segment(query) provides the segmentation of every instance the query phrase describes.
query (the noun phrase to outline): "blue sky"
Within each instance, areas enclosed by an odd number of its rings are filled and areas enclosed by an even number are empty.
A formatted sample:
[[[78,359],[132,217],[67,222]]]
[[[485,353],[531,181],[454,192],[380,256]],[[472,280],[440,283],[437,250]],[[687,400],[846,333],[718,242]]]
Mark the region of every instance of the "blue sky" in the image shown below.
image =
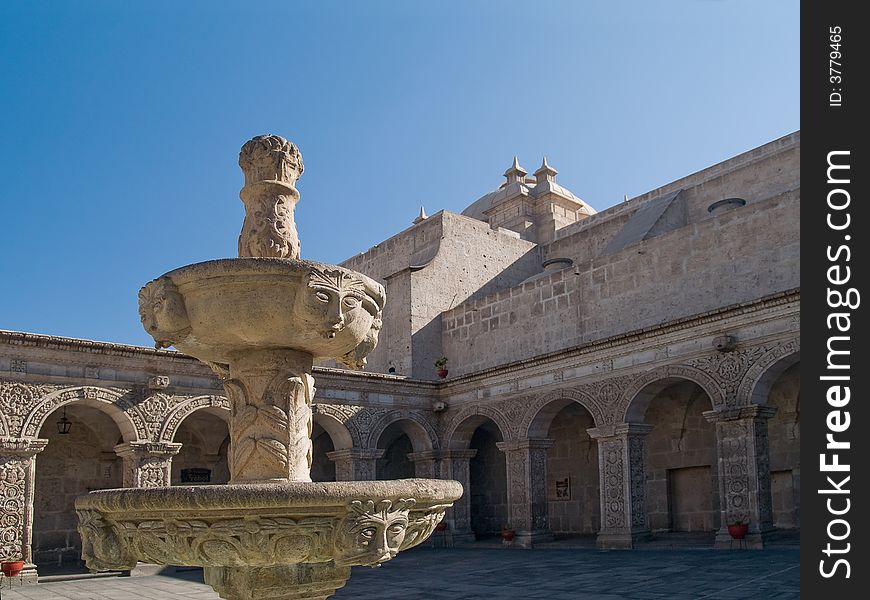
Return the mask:
[[[202,260],[234,256],[244,211],[237,194],[243,179],[236,162],[240,145],[255,134],[278,133],[299,144],[307,169],[298,184],[302,197],[296,213],[304,258],[338,263],[408,227],[422,204],[430,214],[441,209],[457,212],[498,185],[514,154],[531,173],[545,154],[560,173],[557,180],[599,210],[799,129],[799,5],[797,1],[515,2],[454,1],[424,2],[44,2],[11,0],[0,4],[0,206],[2,210],[0,328],[147,345],[152,343],[138,322],[136,299],[140,285],[173,268]]]

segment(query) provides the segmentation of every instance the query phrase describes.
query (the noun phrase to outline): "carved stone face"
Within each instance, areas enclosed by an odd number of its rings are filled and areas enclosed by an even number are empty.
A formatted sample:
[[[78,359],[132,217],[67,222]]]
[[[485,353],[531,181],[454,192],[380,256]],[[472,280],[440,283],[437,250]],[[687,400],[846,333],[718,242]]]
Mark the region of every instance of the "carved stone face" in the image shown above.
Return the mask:
[[[373,305],[367,296],[363,282],[341,271],[310,271],[307,287],[299,290],[294,306],[294,312],[310,328],[324,338],[333,339],[341,335],[345,331],[357,340],[362,340],[371,328],[374,317],[367,305]]]
[[[408,525],[408,509],[414,504],[414,500],[400,500],[395,505],[389,500],[384,500],[375,505],[374,501],[354,501],[351,506],[352,512],[342,521],[336,534],[334,563],[339,566],[361,565],[366,566],[375,566],[396,556],[405,537]]]
[[[169,278],[160,278],[149,283],[139,291],[139,309],[141,322],[148,333],[161,345],[171,345],[181,333],[188,329],[190,325],[183,298]]]

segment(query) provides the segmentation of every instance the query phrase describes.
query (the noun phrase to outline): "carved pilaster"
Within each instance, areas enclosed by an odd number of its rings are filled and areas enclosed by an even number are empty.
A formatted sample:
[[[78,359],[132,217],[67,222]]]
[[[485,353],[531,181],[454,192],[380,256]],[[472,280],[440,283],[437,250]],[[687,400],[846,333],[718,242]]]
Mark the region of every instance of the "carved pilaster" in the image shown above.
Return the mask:
[[[516,531],[515,544],[522,546],[530,546],[535,542],[553,538],[549,528],[547,490],[547,449],[553,446],[553,440],[547,439],[526,439],[498,442],[497,447],[505,453],[508,479],[507,484],[510,526]]]
[[[336,464],[336,481],[354,481],[374,480],[376,461],[384,455],[385,449],[370,449],[349,448],[328,452],[326,456]]]
[[[229,459],[230,483],[296,481],[309,482],[312,453],[311,435],[313,427],[311,404],[314,396],[314,380],[311,375],[312,359],[311,354],[283,349],[244,352],[230,362],[230,378],[223,383],[231,404],[232,416],[230,425],[231,451]]]
[[[705,412],[703,417],[715,424],[717,441],[718,473],[721,514],[721,529],[717,532],[716,545],[722,547],[731,547],[727,525],[738,520],[749,524],[749,532],[745,541],[752,547],[763,547],[764,536],[773,529],[767,422],[776,412],[776,407],[753,405],[744,407]]]
[[[602,525],[597,540],[600,548],[631,548],[637,540],[648,535],[649,529],[646,518],[645,497],[645,455],[644,438],[652,428],[648,425],[633,423],[624,423],[616,425],[588,429],[589,436],[597,440],[598,446]]]
[[[477,453],[477,449],[453,450],[441,450],[441,461],[440,472],[443,478],[458,481],[463,487],[464,491],[461,497],[455,501],[452,508],[448,509],[445,519],[448,525],[454,542],[475,541],[475,536],[471,529],[470,478],[470,461]]]
[[[21,575],[26,582],[36,582],[36,568],[33,564],[31,551],[35,465],[35,456],[44,449],[48,441],[43,439],[4,438],[0,438],[0,498],[4,498],[0,510],[0,560],[25,560],[25,569]]]
[[[167,487],[171,485],[171,459],[180,451],[182,443],[137,441],[120,444],[114,447],[115,453],[123,459],[123,477],[122,482],[124,487]]]

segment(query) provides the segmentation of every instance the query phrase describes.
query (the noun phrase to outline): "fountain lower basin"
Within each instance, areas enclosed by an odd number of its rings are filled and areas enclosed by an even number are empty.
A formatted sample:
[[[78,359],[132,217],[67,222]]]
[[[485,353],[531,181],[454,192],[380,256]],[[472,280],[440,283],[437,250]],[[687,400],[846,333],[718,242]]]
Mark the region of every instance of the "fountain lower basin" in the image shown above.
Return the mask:
[[[427,539],[444,516],[444,511],[463,493],[459,482],[421,479],[401,480],[263,484],[102,490],[77,498],[76,505],[87,565],[91,570],[132,569],[138,562],[210,567],[267,567],[297,563],[333,563],[337,566],[377,565]]]

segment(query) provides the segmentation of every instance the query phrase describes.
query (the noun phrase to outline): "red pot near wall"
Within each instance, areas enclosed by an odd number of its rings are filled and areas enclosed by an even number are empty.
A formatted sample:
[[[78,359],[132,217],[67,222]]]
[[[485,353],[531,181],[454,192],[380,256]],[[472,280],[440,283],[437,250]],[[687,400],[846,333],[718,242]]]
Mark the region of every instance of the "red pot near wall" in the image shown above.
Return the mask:
[[[0,565],[0,571],[7,577],[15,577],[19,575],[23,569],[25,564],[24,561],[3,561]]]
[[[733,539],[740,540],[745,539],[748,532],[748,524],[741,523],[739,524],[730,524],[727,526],[729,534]]]
[[[448,370],[446,369],[439,369],[437,372],[439,378],[444,379],[446,378],[448,374]]]

